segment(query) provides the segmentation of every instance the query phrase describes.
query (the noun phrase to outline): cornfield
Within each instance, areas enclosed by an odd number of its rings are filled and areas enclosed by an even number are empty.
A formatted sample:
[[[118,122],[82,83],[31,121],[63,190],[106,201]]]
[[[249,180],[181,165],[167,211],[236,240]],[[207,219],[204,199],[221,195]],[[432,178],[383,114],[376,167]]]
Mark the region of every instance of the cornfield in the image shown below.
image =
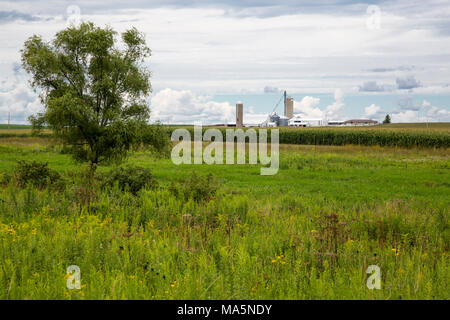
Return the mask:
[[[284,144],[313,145],[334,145],[339,146],[344,145],[385,146],[411,148],[415,147],[442,148],[446,148],[450,147],[450,130],[444,129],[432,129],[428,130],[411,128],[407,129],[397,128],[381,128],[377,127],[367,128],[280,128],[279,135],[279,143]],[[31,136],[31,130],[0,130],[0,138],[17,137],[24,137]],[[190,133],[192,138],[195,134],[192,126],[179,127],[175,126],[169,126],[167,132],[171,135],[174,130],[180,128],[187,129]],[[219,129],[225,138],[227,129],[232,129],[234,128],[215,127],[215,129]],[[51,135],[50,131],[46,130],[38,135],[50,137]],[[270,141],[270,129],[268,129],[268,138]],[[209,128],[204,127],[203,132]],[[259,129],[255,128],[258,134]],[[249,128],[244,128],[244,130],[249,130]]]
[[[338,146],[345,145],[384,146],[412,148],[415,147],[446,148],[450,147],[450,132],[446,130],[428,130],[430,131],[415,129],[386,129],[364,128],[280,128],[279,135],[279,143],[284,144],[313,145],[334,145]],[[191,138],[194,136],[192,127],[183,127],[190,132]],[[225,138],[226,128],[216,128],[220,130]],[[176,129],[176,127],[171,127],[169,133]],[[270,129],[268,129],[268,139],[270,139]],[[208,128],[203,128],[204,132]],[[258,128],[254,129],[258,132]]]
[[[402,130],[385,130],[363,129],[356,130],[354,129],[304,129],[300,130],[280,130],[280,143],[289,144],[324,145],[348,145],[346,144],[373,146],[375,145],[384,146],[404,147],[408,148],[415,147],[448,148],[450,145],[450,134],[446,132],[431,131],[433,132]]]

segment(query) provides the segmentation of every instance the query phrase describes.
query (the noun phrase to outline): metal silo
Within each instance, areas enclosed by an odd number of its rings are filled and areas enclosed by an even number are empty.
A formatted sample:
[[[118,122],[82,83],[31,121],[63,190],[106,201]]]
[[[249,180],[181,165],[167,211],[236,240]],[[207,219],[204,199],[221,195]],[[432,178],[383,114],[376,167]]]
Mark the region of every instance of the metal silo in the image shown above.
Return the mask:
[[[293,109],[294,111],[294,99],[292,97],[288,97],[286,100],[285,111],[285,118],[286,116],[289,120],[290,119],[294,117]]]
[[[243,125],[243,103],[241,102],[237,102],[236,105],[236,126],[238,127],[242,127]]]

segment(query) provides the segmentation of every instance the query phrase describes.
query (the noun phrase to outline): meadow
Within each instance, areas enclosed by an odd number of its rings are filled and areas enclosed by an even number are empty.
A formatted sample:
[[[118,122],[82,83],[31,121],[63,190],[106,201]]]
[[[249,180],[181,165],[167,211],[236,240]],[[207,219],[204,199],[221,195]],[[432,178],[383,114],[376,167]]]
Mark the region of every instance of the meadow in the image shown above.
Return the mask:
[[[105,187],[95,184],[87,190],[81,176],[85,166],[75,162],[46,136],[6,135],[0,137],[0,244],[0,299],[449,299],[450,197],[450,161],[448,147],[429,148],[350,145],[280,145],[280,170],[276,176],[260,176],[258,165],[174,165],[171,160],[146,149],[133,151],[124,164],[151,169],[155,183],[135,193],[117,186]],[[20,186],[4,178],[16,170],[18,160],[45,162],[65,179],[63,188]],[[66,286],[69,265],[78,265],[81,271],[81,289],[69,290]],[[381,271],[381,290],[366,287],[368,265],[378,265]],[[108,175],[113,165],[98,168],[99,173]]]

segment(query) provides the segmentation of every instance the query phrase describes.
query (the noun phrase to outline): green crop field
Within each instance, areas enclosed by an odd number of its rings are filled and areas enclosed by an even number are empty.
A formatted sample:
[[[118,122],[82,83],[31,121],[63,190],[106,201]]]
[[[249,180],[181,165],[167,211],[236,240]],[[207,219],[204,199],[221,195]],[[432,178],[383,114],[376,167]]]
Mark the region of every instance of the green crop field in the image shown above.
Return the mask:
[[[353,145],[342,146],[290,144],[280,145],[280,170],[275,176],[260,176],[260,165],[174,165],[170,159],[158,156],[147,150],[136,150],[125,163],[150,169],[157,184],[135,193],[120,190],[117,185],[110,187],[95,185],[89,193],[78,177],[84,169],[47,138],[17,135],[1,135],[0,143],[0,299],[450,299],[449,273],[450,223],[450,156],[448,145],[443,145],[417,148]],[[19,160],[48,162],[49,168],[57,171],[63,178],[63,188],[19,186],[6,179],[15,169]],[[72,265],[80,266],[81,289],[69,290],[66,286],[67,268]],[[379,266],[381,273],[381,289],[370,290],[366,284],[369,274],[365,273],[370,264]],[[100,173],[107,175],[112,166],[99,167]]]
[[[395,128],[380,126],[374,126],[372,127],[310,127],[306,128],[288,127],[281,127],[276,129],[279,130],[279,143],[284,144],[313,145],[347,145],[384,146],[403,147],[407,148],[416,147],[441,148],[450,148],[450,129],[445,126],[426,129],[409,127]],[[181,128],[187,129],[190,133],[192,139],[194,135],[194,127],[170,127],[169,132]],[[215,127],[221,131],[223,136],[226,136],[226,131],[231,128]],[[260,128],[244,128],[244,130],[254,130],[259,133]],[[270,129],[267,129],[269,138],[271,136]],[[211,128],[205,127],[203,131]]]
[[[24,125],[10,124],[12,125],[4,124],[0,124],[0,130],[10,130],[27,129],[31,129],[31,125]]]

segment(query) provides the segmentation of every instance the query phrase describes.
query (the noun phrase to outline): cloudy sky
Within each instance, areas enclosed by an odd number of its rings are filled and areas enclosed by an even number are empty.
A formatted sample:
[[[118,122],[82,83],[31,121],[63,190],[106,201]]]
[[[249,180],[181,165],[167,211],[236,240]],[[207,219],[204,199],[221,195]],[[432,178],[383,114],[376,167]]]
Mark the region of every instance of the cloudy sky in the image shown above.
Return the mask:
[[[147,62],[153,73],[152,80],[154,91],[150,99],[152,118],[173,123],[190,123],[200,121],[209,123],[232,122],[234,118],[234,103],[238,100],[244,101],[246,122],[260,122],[279,100],[280,90],[287,90],[295,99],[295,112],[305,117],[338,120],[356,117],[365,117],[380,120],[389,112],[395,122],[450,121],[450,0],[368,1],[364,2],[348,0],[314,1],[291,0],[279,1],[223,0],[202,1],[168,0],[152,1],[135,0],[121,1],[0,1],[0,122],[6,122],[9,111],[13,122],[20,123],[26,121],[27,116],[42,109],[36,95],[28,84],[26,75],[20,65],[20,51],[25,40],[33,34],[39,34],[48,39],[70,22],[92,21],[101,26],[109,25],[120,32],[134,26],[145,33],[153,55]]]

